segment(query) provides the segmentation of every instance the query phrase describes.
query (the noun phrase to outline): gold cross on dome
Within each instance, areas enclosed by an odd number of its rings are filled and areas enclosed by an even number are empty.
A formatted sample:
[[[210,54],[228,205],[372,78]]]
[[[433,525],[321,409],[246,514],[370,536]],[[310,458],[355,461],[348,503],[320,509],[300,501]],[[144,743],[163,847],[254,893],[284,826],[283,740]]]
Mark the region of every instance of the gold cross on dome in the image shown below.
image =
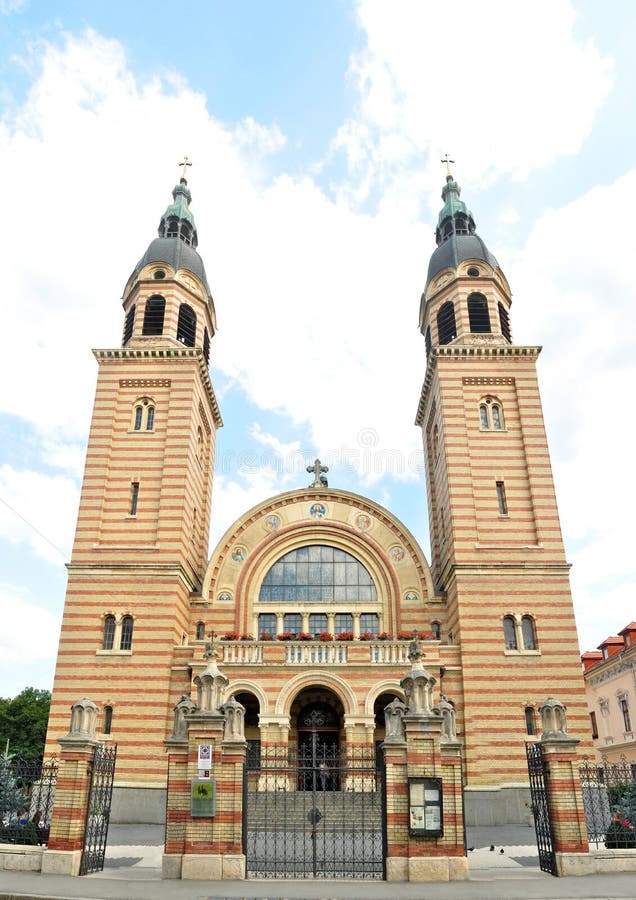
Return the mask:
[[[450,159],[448,152],[444,155],[446,156],[441,159],[442,164],[446,164],[447,170],[447,175],[451,177],[453,176],[450,170],[450,164],[454,164],[456,160]]]
[[[184,155],[183,159],[178,165],[183,167],[183,171],[181,175],[181,180],[187,181],[186,175],[187,173],[187,167],[192,165],[192,162],[188,159],[187,155]]]

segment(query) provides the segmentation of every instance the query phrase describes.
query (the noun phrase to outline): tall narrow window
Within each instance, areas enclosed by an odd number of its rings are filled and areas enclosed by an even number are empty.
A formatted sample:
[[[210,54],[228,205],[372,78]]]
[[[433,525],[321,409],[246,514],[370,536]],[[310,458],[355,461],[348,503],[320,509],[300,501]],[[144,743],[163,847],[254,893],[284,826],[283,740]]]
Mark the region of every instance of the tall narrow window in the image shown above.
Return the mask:
[[[505,489],[504,481],[497,481],[496,486],[498,505],[498,510],[500,515],[507,515],[508,512]]]
[[[113,710],[112,706],[106,705],[104,708],[104,717],[103,734],[111,734],[112,724]]]
[[[589,713],[590,719],[593,739],[597,739],[599,735],[598,736],[598,731],[596,715],[595,711],[592,711]]]
[[[122,625],[120,645],[120,650],[131,650],[132,646],[133,628],[133,617],[128,615],[123,617],[122,621]]]
[[[425,332],[425,343],[426,355],[428,356],[432,348],[431,329],[428,325]]]
[[[125,318],[122,344],[125,346],[130,340],[133,333],[135,314],[136,306],[133,304],[128,311]]]
[[[493,404],[491,408],[491,413],[492,417],[493,427],[496,430],[501,430],[501,421],[500,410],[499,405]]]
[[[296,635],[302,631],[302,615],[294,613],[290,614],[289,613],[284,615],[284,632],[290,632]]]
[[[521,628],[523,644],[523,648],[527,650],[533,650],[537,649],[537,644],[536,639],[534,622],[531,616],[522,616],[521,624]]]
[[[138,431],[141,429],[143,412],[143,408],[140,406],[135,407],[135,413],[134,430]]]
[[[161,335],[163,332],[165,309],[165,299],[158,295],[154,295],[146,301],[143,326],[142,331],[142,335]]]
[[[480,425],[482,429],[489,429],[489,424],[488,411],[486,406],[483,404],[479,406],[480,421]]]
[[[507,308],[499,301],[498,307],[501,331],[504,338],[509,342],[511,342],[511,335],[509,315]]]
[[[205,626],[204,622],[198,622],[196,626],[196,640],[204,640],[205,636]]]
[[[177,340],[187,346],[194,347],[196,336],[196,315],[193,309],[188,304],[180,304],[177,329]]]
[[[632,732],[630,714],[628,702],[624,696],[619,699],[619,706],[623,717],[624,731],[627,732]]]
[[[146,430],[152,431],[154,427],[155,411],[154,407],[149,406],[147,410]]]
[[[345,632],[353,633],[353,615],[346,613],[339,613],[335,615],[335,622],[334,624],[336,635]]]
[[[453,302],[449,300],[443,304],[437,314],[438,340],[440,345],[444,345],[449,343],[456,338],[456,325],[454,307]]]
[[[518,649],[515,624],[514,618],[511,616],[505,616],[503,620],[503,630],[506,649],[513,650]]]
[[[369,633],[376,636],[379,632],[379,616],[375,613],[365,613],[360,615],[360,633]]]
[[[264,635],[272,638],[276,636],[277,630],[277,618],[275,614],[271,613],[259,614],[258,620],[259,636],[261,640]]]
[[[107,615],[104,620],[104,625],[102,649],[109,650],[113,649],[116,624],[115,615]]]
[[[203,345],[203,352],[205,361],[209,366],[210,356],[210,340],[208,331],[207,326],[204,330]]]
[[[328,627],[327,615],[318,613],[316,614],[310,614],[309,619],[309,630],[312,635],[316,636],[321,632],[326,632]]]
[[[439,429],[437,423],[433,430],[433,447],[434,459],[437,460],[439,456]]]
[[[475,293],[468,296],[468,308],[470,329],[471,333],[490,333],[491,329],[487,299],[483,294]]]
[[[431,632],[434,638],[438,640],[441,639],[441,624],[437,621],[433,621],[431,624]]]
[[[130,515],[135,517],[137,514],[138,503],[139,493],[139,482],[132,482],[131,487],[131,492]]]
[[[525,707],[525,715],[526,731],[527,735],[535,735],[535,715],[533,707]]]

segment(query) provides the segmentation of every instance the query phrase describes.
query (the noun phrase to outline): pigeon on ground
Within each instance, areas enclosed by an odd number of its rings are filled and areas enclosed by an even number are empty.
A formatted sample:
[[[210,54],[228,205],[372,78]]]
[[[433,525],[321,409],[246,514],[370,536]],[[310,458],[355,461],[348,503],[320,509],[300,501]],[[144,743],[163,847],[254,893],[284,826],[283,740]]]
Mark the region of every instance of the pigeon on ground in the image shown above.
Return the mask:
[[[504,850],[502,847],[500,850],[500,854],[504,854]]]
[[[470,852],[474,851],[475,847],[473,846],[468,848],[468,852]]]
[[[492,853],[495,849],[495,846],[491,844],[490,848],[489,848]]]

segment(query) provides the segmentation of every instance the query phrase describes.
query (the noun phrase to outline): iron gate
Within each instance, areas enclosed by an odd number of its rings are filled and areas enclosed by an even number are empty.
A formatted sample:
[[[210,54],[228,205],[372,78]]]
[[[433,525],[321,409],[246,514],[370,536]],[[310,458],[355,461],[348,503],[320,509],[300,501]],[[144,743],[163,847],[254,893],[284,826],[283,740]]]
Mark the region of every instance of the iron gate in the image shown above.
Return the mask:
[[[107,747],[98,744],[94,750],[91,768],[82,857],[79,874],[83,875],[103,870],[111,805],[117,746]]]
[[[257,878],[354,878],[381,879],[385,878],[386,830],[384,769],[376,761],[374,747],[342,747],[323,742],[317,732],[295,752],[284,746],[253,747],[245,765],[244,792],[243,844],[247,862],[247,876]]]
[[[541,743],[527,743],[526,747],[531,797],[531,807],[533,815],[541,870],[556,876],[557,872],[552,828],[549,809],[549,784],[547,764],[544,758]]]

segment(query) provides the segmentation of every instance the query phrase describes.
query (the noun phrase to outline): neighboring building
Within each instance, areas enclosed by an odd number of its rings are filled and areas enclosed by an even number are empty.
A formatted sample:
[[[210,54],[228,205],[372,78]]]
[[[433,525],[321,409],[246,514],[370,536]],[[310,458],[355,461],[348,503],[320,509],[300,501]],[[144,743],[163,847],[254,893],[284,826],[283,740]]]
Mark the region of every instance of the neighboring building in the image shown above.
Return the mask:
[[[597,758],[616,763],[624,759],[629,762],[636,762],[636,622],[631,622],[615,636],[610,636],[601,643],[596,651],[588,651],[581,656],[582,660],[592,735]]]
[[[569,732],[584,738],[589,728],[566,560],[561,536],[536,374],[537,347],[513,344],[510,317],[511,291],[498,263],[475,232],[474,222],[449,172],[419,319],[426,350],[426,371],[417,417],[424,439],[432,552],[431,566],[408,529],[387,510],[364,497],[328,486],[318,463],[312,484],[265,500],[231,525],[207,561],[215,431],[222,423],[208,371],[210,343],[215,331],[215,311],[197,244],[186,178],[176,186],[158,233],[125,285],[123,346],[94,352],[100,367],[54,685],[47,751],[66,730],[70,704],[84,695],[100,705],[99,739],[119,743],[113,815],[124,821],[162,821],[165,805],[166,767],[164,741],[172,732],[173,708],[205,666],[204,642],[213,631],[222,638],[222,669],[230,680],[229,692],[245,706],[252,765],[257,765],[259,744],[302,746],[317,728],[321,746],[377,745],[384,737],[383,708],[401,693],[400,680],[408,669],[408,639],[414,629],[425,633],[426,666],[456,708],[458,731],[464,750],[468,823],[526,821],[527,777],[525,741],[539,729],[538,706],[552,694],[567,705]]]

